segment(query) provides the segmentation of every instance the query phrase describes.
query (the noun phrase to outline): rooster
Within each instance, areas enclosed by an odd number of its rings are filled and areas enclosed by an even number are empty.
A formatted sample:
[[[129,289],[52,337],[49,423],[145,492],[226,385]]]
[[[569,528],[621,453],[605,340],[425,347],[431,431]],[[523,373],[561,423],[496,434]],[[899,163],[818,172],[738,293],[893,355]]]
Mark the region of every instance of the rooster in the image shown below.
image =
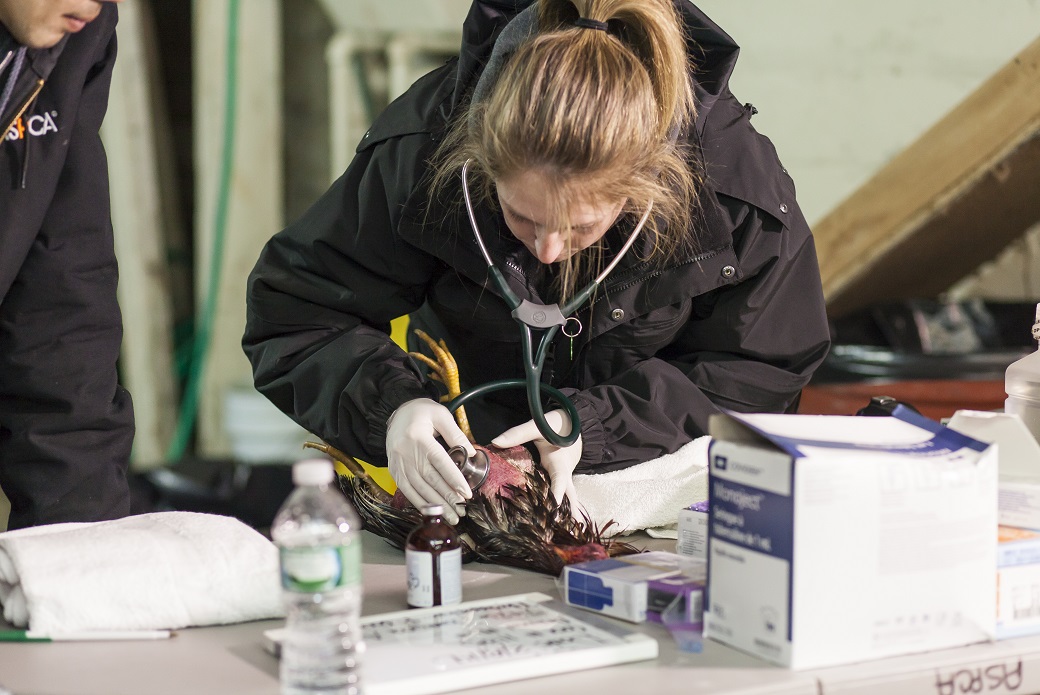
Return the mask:
[[[489,468],[487,479],[475,490],[457,527],[464,546],[464,561],[476,560],[515,567],[558,576],[565,565],[640,552],[633,545],[605,537],[613,522],[598,526],[582,511],[575,513],[567,496],[559,504],[551,492],[549,476],[524,446],[505,449],[473,443],[488,456]],[[340,487],[357,509],[366,529],[382,537],[399,549],[404,549],[407,536],[422,520],[421,514],[399,491],[393,495],[381,487],[355,459],[326,443],[308,442],[305,446],[319,450],[343,464],[351,475],[340,477]],[[431,369],[431,378],[442,383],[448,392],[441,400],[448,403],[461,392],[457,365],[443,341],[436,342],[420,329],[416,333],[431,349],[437,360],[418,353],[409,353]],[[461,429],[472,443],[474,439],[462,407],[454,414]]]

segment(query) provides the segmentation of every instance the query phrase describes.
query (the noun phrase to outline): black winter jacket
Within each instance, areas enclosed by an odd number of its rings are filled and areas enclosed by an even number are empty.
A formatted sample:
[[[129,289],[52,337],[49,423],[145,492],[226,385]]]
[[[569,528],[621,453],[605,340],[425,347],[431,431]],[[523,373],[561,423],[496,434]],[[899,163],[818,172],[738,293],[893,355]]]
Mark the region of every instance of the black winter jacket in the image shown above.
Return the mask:
[[[468,96],[500,30],[518,9],[512,2],[475,1],[465,22],[461,56],[421,79],[378,118],[364,138],[349,169],[301,219],[270,239],[249,279],[245,350],[253,364],[256,387],[306,428],[352,455],[385,466],[386,419],[404,401],[432,394],[423,372],[387,336],[390,319],[406,314],[437,332],[456,356],[464,389],[493,379],[523,376],[517,326],[495,291],[460,205],[427,211],[428,195],[421,183],[427,162],[452,116],[467,106]],[[578,407],[584,449],[577,472],[604,472],[668,454],[706,431],[709,415],[724,408],[747,412],[789,410],[828,350],[829,336],[813,239],[795,200],[795,188],[769,141],[750,126],[750,113],[730,94],[727,84],[739,47],[690,3],[679,0],[697,69],[698,120],[686,138],[704,154],[707,177],[696,253],[659,267],[640,262],[644,249],[630,251],[578,317],[585,327],[573,343],[559,335],[543,377],[569,395]],[[510,234],[499,212],[478,208],[476,215],[492,256],[519,297],[546,304],[544,275],[537,260]],[[478,443],[530,418],[522,391],[495,393],[466,408]],[[616,250],[630,226],[607,235]],[[461,187],[443,198],[461,199]]]
[[[121,317],[116,298],[117,271],[109,207],[107,165],[99,131],[106,109],[115,51],[116,8],[106,3],[98,18],[51,49],[30,50],[7,107],[0,117],[0,195],[0,486],[12,501],[10,528],[65,521],[90,521],[117,518],[130,512],[126,473],[134,431],[132,400],[117,380],[117,363],[122,335]],[[0,24],[4,40],[12,44],[6,29]],[[11,72],[10,66],[0,77],[2,85]]]

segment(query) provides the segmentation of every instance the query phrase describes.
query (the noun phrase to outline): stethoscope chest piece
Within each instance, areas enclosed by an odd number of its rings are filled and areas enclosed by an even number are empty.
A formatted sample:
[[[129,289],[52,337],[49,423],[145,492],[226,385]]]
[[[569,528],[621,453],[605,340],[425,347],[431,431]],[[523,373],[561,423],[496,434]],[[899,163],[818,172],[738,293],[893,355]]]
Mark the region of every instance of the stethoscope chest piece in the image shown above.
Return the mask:
[[[484,451],[477,449],[474,457],[468,457],[465,448],[461,446],[456,446],[449,449],[448,454],[459,468],[467,482],[473,490],[478,489],[488,477],[490,467],[489,458]]]

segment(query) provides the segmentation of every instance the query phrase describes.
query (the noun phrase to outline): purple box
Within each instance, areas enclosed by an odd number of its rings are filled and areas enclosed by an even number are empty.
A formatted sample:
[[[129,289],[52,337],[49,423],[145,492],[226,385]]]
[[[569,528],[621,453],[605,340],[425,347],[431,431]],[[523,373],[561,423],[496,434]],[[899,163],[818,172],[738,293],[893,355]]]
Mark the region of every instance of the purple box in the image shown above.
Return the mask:
[[[684,573],[680,573],[667,577],[648,581],[647,607],[646,614],[647,620],[671,626],[699,626],[702,622],[705,579]]]

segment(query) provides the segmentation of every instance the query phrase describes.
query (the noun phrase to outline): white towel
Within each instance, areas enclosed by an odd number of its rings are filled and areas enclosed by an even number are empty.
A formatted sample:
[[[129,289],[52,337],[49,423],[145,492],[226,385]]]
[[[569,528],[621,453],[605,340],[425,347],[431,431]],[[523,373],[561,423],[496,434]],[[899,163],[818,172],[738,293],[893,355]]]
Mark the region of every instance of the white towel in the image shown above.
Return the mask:
[[[600,474],[574,476],[574,484],[579,503],[597,525],[601,526],[612,520],[616,523],[604,532],[608,536],[645,529],[650,535],[675,538],[679,510],[707,498],[708,488],[707,450],[711,437],[703,436],[685,445],[674,453],[621,470]]]
[[[103,630],[166,629],[231,623],[283,616],[281,600],[277,549],[267,538],[235,518],[188,512],[159,512],[103,522],[55,524],[0,533],[0,597],[4,618],[16,626],[46,633]]]

